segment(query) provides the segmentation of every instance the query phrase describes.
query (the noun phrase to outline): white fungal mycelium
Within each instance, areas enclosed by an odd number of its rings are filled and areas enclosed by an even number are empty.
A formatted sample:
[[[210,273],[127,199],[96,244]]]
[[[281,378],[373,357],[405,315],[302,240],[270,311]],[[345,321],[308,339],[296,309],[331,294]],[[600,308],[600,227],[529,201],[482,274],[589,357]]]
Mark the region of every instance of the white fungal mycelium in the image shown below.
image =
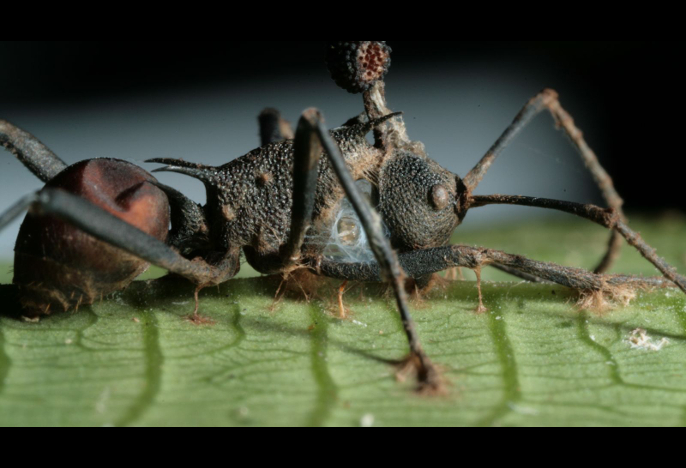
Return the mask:
[[[325,245],[324,255],[333,260],[346,263],[370,263],[374,261],[374,255],[370,248],[367,235],[354,208],[346,198],[341,204],[330,229],[315,238],[310,238],[308,241]],[[371,198],[371,183],[364,181],[360,181],[356,184],[364,194]]]

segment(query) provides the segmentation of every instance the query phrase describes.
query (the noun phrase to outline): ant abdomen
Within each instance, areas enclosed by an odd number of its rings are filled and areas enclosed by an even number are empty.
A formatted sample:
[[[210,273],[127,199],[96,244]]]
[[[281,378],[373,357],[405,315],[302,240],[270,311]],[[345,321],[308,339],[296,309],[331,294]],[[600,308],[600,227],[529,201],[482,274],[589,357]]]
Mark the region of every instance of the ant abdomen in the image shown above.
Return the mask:
[[[94,238],[70,224],[54,217],[29,212],[22,224],[15,248],[14,283],[20,287],[20,300],[27,315],[36,316],[75,309],[82,305],[89,305],[104,296],[127,287],[132,281],[149,267],[148,263]],[[80,162],[67,168],[46,184],[46,188],[56,188],[79,196],[146,233],[164,242],[169,230],[169,202],[164,192],[151,182],[157,182],[147,171],[127,162],[109,159],[96,159]]]

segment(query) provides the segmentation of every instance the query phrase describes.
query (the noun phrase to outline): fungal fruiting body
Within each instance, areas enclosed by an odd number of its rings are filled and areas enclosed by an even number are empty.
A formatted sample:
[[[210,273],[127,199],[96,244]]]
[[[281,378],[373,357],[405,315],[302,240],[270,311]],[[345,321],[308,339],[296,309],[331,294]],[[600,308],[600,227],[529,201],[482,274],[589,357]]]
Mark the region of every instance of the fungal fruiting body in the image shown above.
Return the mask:
[[[327,64],[332,77],[338,86],[353,94],[364,92],[370,89],[373,84],[383,79],[389,70],[391,63],[391,48],[383,41],[330,41],[327,51]]]

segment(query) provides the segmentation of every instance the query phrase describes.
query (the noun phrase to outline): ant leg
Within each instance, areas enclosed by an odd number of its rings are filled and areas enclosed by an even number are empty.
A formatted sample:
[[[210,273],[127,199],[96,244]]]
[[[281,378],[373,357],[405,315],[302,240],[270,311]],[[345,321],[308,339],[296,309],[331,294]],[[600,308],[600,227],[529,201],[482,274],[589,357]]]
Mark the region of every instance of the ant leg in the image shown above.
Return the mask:
[[[678,274],[674,268],[656,254],[656,250],[651,247],[643,240],[639,234],[629,228],[618,213],[612,209],[604,209],[596,206],[556,200],[517,196],[492,195],[494,196],[477,196],[470,199],[471,207],[481,207],[496,204],[501,204],[525,206],[552,209],[576,215],[592,221],[615,232],[622,237],[626,239],[628,243],[634,247],[668,279],[677,285],[686,294],[686,278]]]
[[[150,263],[184,277],[202,288],[220,284],[234,276],[239,267],[239,251],[233,252],[217,265],[211,265],[204,261],[191,261],[183,257],[164,243],[144,233],[138,229],[83,199],[58,189],[46,189],[25,197],[0,216],[0,231],[27,209],[37,214],[54,216],[71,224],[98,239],[121,249]]]
[[[268,107],[267,109],[263,110],[258,118],[260,131],[261,146],[266,146],[273,143],[294,138],[294,134],[289,122],[283,119],[279,111]]]
[[[360,220],[370,241],[370,245],[380,267],[381,278],[392,286],[411,352],[408,362],[416,367],[420,384],[420,389],[432,392],[441,392],[441,384],[439,374],[422,348],[416,329],[415,324],[409,312],[407,296],[404,286],[405,274],[401,267],[396,253],[391,246],[389,240],[385,237],[380,216],[369,204],[357,186],[337,145],[328,132],[318,111],[314,110],[309,110],[304,113],[301,123],[309,128],[310,132],[318,136],[344,189]]]
[[[457,268],[453,268],[446,271],[445,279],[451,281],[465,281],[465,278],[463,273],[462,268],[458,267]]]
[[[484,306],[482,288],[482,281],[481,268],[480,266],[474,269],[477,280],[477,284],[479,304],[477,310],[477,314],[482,314],[488,312],[488,309]]]
[[[319,139],[313,130],[311,123],[316,117],[316,111],[307,110],[300,120],[296,132],[294,146],[293,191],[293,203],[291,223],[291,230],[285,250],[281,253],[285,271],[298,264],[301,256],[301,251],[304,240],[312,221],[319,170],[319,161],[323,150]]]
[[[347,318],[347,315],[345,307],[343,298],[345,294],[347,286],[349,281],[345,280],[341,285],[338,290],[337,296],[337,300],[339,309],[339,318],[343,320]]]
[[[506,266],[500,265],[496,263],[491,265],[491,267],[513,276],[517,277],[527,282],[536,283],[547,283],[540,278],[530,275]]]
[[[605,275],[593,273],[582,269],[561,266],[553,263],[534,261],[518,255],[508,254],[504,252],[461,245],[454,245],[399,254],[399,261],[404,271],[411,276],[421,276],[435,273],[456,267],[462,267],[472,269],[497,264],[582,292],[599,292],[614,295],[623,288],[636,289],[649,289],[671,287],[673,282],[661,277],[641,277],[621,275]],[[375,263],[343,263],[322,259],[312,259],[310,267],[319,274],[336,279],[351,280],[366,282],[381,282],[380,267]]]
[[[0,215],[0,231],[4,229],[8,225],[20,216],[37,201],[38,197],[38,192],[30,195],[23,197],[17,202]]]
[[[448,270],[447,270],[445,275],[445,279],[451,281],[456,281],[457,279],[457,270],[459,269],[450,269]]]
[[[609,207],[615,210],[623,222],[627,220],[621,208],[624,202],[616,190],[611,178],[600,163],[596,155],[583,138],[583,133],[577,128],[571,115],[563,109],[559,101],[559,96],[554,90],[546,89],[529,101],[502,135],[481,160],[464,179],[464,183],[471,195],[499,155],[526,126],[543,110],[548,110],[554,118],[557,125],[567,135],[588,168]],[[622,243],[621,237],[617,232],[613,232],[605,256],[594,271],[599,274],[608,271],[619,255]]]
[[[67,164],[63,161],[31,134],[23,130],[4,120],[0,120],[0,144],[15,155],[29,170],[41,180],[46,183],[52,179],[63,170],[67,168]]]

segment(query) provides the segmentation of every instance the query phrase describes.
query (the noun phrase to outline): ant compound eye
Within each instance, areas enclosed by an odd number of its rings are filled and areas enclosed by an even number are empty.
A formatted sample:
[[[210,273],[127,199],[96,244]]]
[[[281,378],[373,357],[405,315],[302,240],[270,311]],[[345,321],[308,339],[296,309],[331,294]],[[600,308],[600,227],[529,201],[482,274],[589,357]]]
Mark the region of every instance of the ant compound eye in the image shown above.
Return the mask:
[[[349,246],[357,245],[360,239],[361,230],[357,220],[350,217],[342,217],[337,224],[337,230],[338,238],[342,244]]]
[[[331,41],[328,46],[326,61],[332,77],[338,86],[353,94],[367,91],[376,82],[383,79],[389,70],[391,62],[391,48],[383,41]]]
[[[446,208],[450,202],[450,196],[448,190],[442,185],[435,185],[431,191],[431,203],[435,210],[439,211]]]

